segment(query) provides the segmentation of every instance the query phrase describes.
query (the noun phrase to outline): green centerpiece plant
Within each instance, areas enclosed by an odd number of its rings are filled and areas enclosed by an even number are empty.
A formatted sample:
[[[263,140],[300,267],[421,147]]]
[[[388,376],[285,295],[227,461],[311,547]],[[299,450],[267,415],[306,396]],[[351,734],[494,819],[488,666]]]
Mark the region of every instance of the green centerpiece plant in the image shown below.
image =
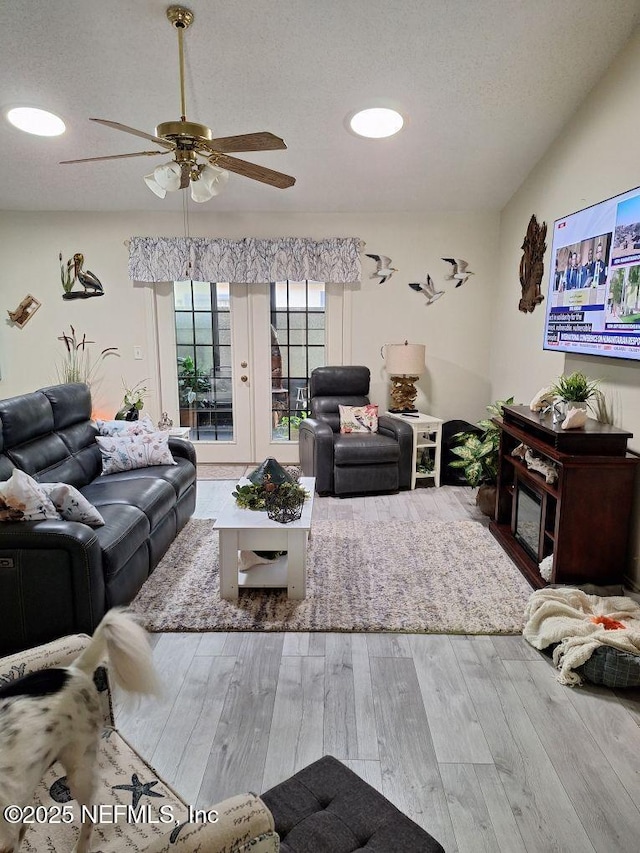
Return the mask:
[[[567,403],[580,403],[587,404],[591,400],[596,397],[600,380],[592,380],[586,377],[584,373],[578,371],[568,375],[561,375],[552,386],[551,390],[554,394]]]

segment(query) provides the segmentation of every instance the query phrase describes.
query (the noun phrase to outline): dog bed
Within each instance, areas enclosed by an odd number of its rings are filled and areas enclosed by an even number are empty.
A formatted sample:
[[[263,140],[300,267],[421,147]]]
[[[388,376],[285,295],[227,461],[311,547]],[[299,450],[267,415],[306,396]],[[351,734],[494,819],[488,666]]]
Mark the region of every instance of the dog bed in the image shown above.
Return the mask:
[[[558,681],[572,686],[581,684],[583,678],[593,683],[615,688],[640,686],[640,605],[632,599],[624,596],[606,596],[589,595],[577,588],[546,589],[533,592],[526,607],[523,637],[536,648],[552,655],[554,663],[559,670]]]

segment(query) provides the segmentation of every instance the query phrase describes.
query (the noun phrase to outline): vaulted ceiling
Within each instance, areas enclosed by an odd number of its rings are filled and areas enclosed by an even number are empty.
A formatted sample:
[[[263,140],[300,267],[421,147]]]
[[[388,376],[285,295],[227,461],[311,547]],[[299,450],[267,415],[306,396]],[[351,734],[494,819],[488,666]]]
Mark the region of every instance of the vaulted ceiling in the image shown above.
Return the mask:
[[[296,186],[281,191],[233,174],[223,193],[202,206],[210,211],[422,211],[500,209],[515,191],[610,64],[640,20],[639,0],[288,0],[221,3],[217,0],[186,0],[196,19],[185,35],[187,80],[187,117],[210,126],[217,137],[267,130],[285,138],[289,150],[238,155],[297,177]],[[18,105],[39,106],[60,114],[68,131],[59,138],[41,138],[21,133],[0,117],[0,210],[180,210],[182,192],[158,199],[141,180],[163,157],[61,166],[59,160],[146,150],[150,143],[89,121],[89,116],[110,119],[153,133],[158,123],[180,118],[176,35],[165,17],[167,0],[15,0],[3,3],[0,33],[0,110]],[[360,139],[347,130],[347,116],[366,106],[395,106],[406,118],[406,126],[396,137],[380,140]]]

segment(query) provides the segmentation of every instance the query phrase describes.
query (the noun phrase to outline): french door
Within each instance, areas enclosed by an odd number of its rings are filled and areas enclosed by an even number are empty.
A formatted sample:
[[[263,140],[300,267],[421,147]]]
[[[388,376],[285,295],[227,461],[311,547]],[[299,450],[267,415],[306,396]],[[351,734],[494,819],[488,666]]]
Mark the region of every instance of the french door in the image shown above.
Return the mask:
[[[340,364],[348,359],[348,342],[344,337],[345,288],[316,282],[282,282],[261,285],[191,282],[157,284],[153,291],[154,328],[159,370],[157,379],[162,410],[167,411],[175,424],[188,427],[200,462],[253,463],[272,455],[285,464],[298,462],[297,427],[307,412],[308,378],[313,368],[329,363]]]

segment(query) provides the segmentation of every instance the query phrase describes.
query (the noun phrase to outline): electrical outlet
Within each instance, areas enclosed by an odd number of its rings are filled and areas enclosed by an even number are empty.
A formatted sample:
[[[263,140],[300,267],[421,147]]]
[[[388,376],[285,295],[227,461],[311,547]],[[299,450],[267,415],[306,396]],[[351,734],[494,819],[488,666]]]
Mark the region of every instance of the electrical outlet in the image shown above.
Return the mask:
[[[143,359],[142,348],[141,346],[134,346],[133,350],[134,354],[134,359],[137,360],[141,360]]]

